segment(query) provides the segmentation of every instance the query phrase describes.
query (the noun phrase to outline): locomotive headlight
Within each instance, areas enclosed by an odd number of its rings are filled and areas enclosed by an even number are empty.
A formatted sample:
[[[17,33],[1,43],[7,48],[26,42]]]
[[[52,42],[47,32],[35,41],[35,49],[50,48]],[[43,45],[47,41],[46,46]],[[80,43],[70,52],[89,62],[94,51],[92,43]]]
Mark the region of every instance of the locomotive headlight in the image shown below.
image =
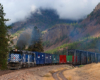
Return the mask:
[[[17,51],[17,49],[14,50]]]

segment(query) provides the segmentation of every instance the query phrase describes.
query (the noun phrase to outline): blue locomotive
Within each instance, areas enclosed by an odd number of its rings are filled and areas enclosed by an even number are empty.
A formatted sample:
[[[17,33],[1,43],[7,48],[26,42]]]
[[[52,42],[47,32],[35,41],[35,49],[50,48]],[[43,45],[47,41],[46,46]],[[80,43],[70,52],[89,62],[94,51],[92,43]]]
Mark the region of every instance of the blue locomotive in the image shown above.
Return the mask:
[[[35,57],[35,53],[30,51],[14,50],[11,50],[9,54],[8,61],[8,66],[7,64],[8,69],[19,69],[23,67],[28,67],[35,66],[36,62]]]

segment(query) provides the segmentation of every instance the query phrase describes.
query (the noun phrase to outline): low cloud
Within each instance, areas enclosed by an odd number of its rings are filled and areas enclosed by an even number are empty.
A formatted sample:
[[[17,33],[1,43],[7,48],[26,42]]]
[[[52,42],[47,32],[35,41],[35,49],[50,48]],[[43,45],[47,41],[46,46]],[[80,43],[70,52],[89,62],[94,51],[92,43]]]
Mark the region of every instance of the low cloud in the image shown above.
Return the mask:
[[[65,19],[69,19],[76,20],[80,19],[92,12],[95,7],[100,1],[100,0],[0,0],[0,2],[3,6],[4,7],[4,11],[6,14],[5,18],[7,18],[11,19],[8,23],[7,21],[7,25],[11,24],[11,23],[25,19],[27,17],[29,17],[31,12],[35,12],[37,8],[38,10],[39,8],[46,9],[54,9],[56,10],[58,15],[59,15],[59,18]]]

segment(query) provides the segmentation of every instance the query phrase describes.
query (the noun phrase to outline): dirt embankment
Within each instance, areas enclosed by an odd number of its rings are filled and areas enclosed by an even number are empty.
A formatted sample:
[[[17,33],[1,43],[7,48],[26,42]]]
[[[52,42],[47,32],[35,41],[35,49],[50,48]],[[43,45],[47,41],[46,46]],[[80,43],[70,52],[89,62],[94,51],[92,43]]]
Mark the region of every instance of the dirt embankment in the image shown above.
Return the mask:
[[[95,64],[97,63],[95,63],[91,63],[93,64],[89,64],[82,66],[84,67],[78,67],[80,68],[77,67],[73,69],[64,71],[64,73],[63,73],[65,77],[69,80],[100,80],[100,63]]]
[[[43,66],[41,67],[37,66],[39,67],[35,67],[28,69],[24,69],[16,71],[18,70],[16,70],[10,73],[6,74],[5,75],[6,71],[5,72],[5,73],[0,76],[0,80],[54,80],[54,78],[52,76],[52,72],[54,72],[68,67],[68,65],[66,64],[63,65],[57,65]],[[0,71],[0,73],[3,73],[5,71]]]
[[[25,70],[21,69],[23,70],[17,70],[19,71],[16,70],[10,73],[6,74],[5,73],[3,74],[3,71],[0,71],[0,73],[2,73],[3,75],[0,76],[0,80],[100,80],[100,63],[93,63],[91,64],[84,65],[81,67],[74,67],[73,69],[73,67],[66,65],[68,64],[62,65],[52,65],[48,66],[36,67],[28,69],[23,69]]]

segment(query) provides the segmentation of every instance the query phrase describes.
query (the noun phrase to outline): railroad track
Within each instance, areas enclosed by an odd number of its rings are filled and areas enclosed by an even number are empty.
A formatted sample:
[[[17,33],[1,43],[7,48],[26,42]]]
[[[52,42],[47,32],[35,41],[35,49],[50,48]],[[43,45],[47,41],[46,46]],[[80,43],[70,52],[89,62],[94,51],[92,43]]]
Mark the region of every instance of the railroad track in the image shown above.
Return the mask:
[[[53,73],[52,75],[55,80],[58,80],[62,79],[63,80],[67,80],[63,74],[64,71],[68,69],[63,69],[65,70],[61,70]],[[59,79],[59,76],[61,78]]]
[[[0,76],[4,75],[4,74],[7,74],[12,72],[15,72],[15,71],[26,70],[26,69],[31,69],[31,68],[39,68],[40,67],[50,66],[50,65],[38,65],[39,66],[29,67],[29,68],[21,68],[21,69],[17,70],[16,69],[11,69],[11,70],[0,70]],[[60,64],[56,64],[56,65],[60,65]],[[51,66],[52,66],[52,65]]]
[[[27,68],[22,68],[18,70],[13,70],[15,69],[9,70],[0,71],[0,76],[5,75],[3,74],[8,74],[13,72],[18,71],[29,69],[36,68],[49,66],[54,66],[52,65],[40,65],[36,66]],[[72,66],[74,65],[67,64],[67,65]],[[55,64],[58,65],[63,65],[61,64]],[[62,72],[59,74],[62,74],[63,70]],[[55,74],[56,74],[56,73],[55,72]]]

